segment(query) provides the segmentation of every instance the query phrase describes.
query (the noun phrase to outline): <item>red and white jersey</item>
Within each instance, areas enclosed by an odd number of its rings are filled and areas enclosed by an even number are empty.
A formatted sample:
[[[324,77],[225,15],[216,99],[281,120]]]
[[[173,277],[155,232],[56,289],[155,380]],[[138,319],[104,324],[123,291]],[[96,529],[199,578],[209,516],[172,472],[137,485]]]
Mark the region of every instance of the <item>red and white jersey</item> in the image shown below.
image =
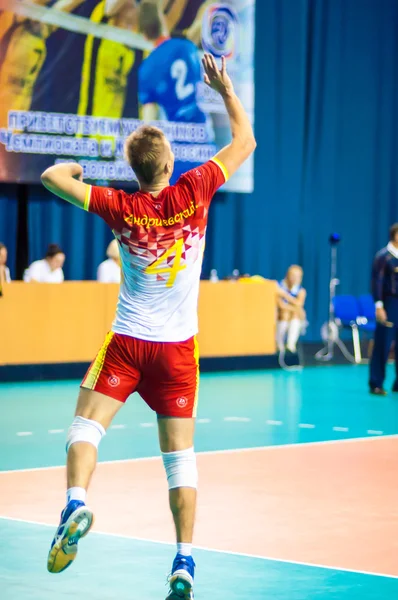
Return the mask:
[[[101,216],[112,229],[120,247],[122,278],[116,315],[112,328],[113,332],[151,341],[174,342],[185,341],[198,332],[197,306],[201,271],[209,206],[215,192],[227,179],[227,170],[216,158],[186,173],[180,177],[176,185],[167,187],[156,197],[141,191],[131,194],[108,188],[87,186],[85,209]]]

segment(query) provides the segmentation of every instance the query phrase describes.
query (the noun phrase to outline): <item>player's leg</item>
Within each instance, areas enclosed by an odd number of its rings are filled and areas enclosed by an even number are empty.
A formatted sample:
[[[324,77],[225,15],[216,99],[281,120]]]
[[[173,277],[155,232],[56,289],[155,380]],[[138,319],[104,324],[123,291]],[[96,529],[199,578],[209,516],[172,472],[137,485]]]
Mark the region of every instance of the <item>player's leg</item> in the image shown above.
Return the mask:
[[[279,311],[277,325],[277,347],[280,352],[284,352],[286,344],[287,333],[288,333],[290,322],[292,318],[292,314],[291,310],[285,309],[280,309]]]
[[[396,371],[395,379],[392,390],[394,392],[398,392],[398,299],[394,297],[388,299],[386,303],[386,308],[389,322],[393,324],[392,331],[392,336],[395,341],[395,373]]]
[[[293,353],[297,353],[297,345],[301,332],[303,324],[305,320],[305,313],[302,307],[295,307],[291,314],[291,318],[288,327],[287,338],[287,342],[286,346],[289,351]]]
[[[378,322],[375,332],[374,343],[370,365],[370,374],[369,385],[371,393],[378,395],[385,395],[386,393],[383,387],[386,374],[386,368],[392,340],[392,329]]]
[[[93,523],[94,519],[92,512],[86,505],[86,494],[97,460],[98,447],[101,440],[113,418],[123,404],[121,402],[96,391],[81,388],[79,396],[75,417],[68,431],[67,440],[67,495],[66,506],[61,515],[61,520],[49,553],[47,566],[50,573],[59,573],[66,569],[76,557],[79,539],[88,533]]]
[[[194,447],[194,435],[195,419],[166,417],[159,415],[158,420],[159,440],[169,488],[169,503],[176,529],[177,553],[173,563],[170,581],[170,590],[168,598],[172,599],[176,598],[193,599],[193,591],[195,564],[192,555],[192,548],[196,511],[198,477]]]
[[[177,543],[177,554],[174,560],[170,580],[170,591],[168,597],[173,600],[178,598],[186,600],[193,598],[193,591],[195,564],[192,557],[192,545],[195,517],[198,474],[193,444],[199,380],[198,348],[194,337],[185,342],[174,344],[158,344],[155,360],[144,376],[138,388],[139,392],[153,410],[157,412],[160,446],[169,488],[169,503],[175,524]]]
[[[97,357],[90,367],[82,383],[74,419],[68,431],[67,440],[67,504],[61,515],[61,520],[50,549],[47,567],[50,572],[58,573],[66,569],[76,557],[79,539],[87,534],[91,527],[94,519],[92,512],[86,505],[86,494],[90,480],[96,466],[98,446],[112,420],[127,398],[134,390],[139,379],[139,374],[132,364],[126,364],[126,359],[129,355],[129,346],[131,338],[109,334]]]
[[[398,327],[395,327],[395,333],[394,337],[395,343],[394,353],[395,361],[395,380],[393,384],[392,391],[396,393],[398,392]]]
[[[191,555],[196,508],[197,484],[197,474],[196,461],[193,446],[195,419],[183,418],[169,418],[158,416],[158,425],[160,446],[169,485],[169,502],[175,525],[178,549],[182,554],[188,549]]]
[[[97,462],[98,446],[103,436],[117,413],[123,405],[122,402],[97,391],[81,388],[79,396],[74,420],[68,432],[67,445],[67,477],[68,499],[81,499],[85,501],[85,495]],[[81,489],[81,497],[77,495]]]

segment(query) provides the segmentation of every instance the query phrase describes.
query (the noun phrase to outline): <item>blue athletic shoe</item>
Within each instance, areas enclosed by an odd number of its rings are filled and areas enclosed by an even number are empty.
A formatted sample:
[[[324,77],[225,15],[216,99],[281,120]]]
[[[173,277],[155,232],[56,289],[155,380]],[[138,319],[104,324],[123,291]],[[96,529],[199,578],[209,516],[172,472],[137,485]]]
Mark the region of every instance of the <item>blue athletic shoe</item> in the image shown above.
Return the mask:
[[[172,572],[169,580],[170,590],[166,600],[194,600],[193,587],[194,583],[195,563],[191,556],[184,556],[180,554],[177,554],[172,567]]]
[[[88,533],[94,521],[93,513],[86,506],[82,501],[75,500],[71,500],[61,514],[61,519],[60,524],[53,539],[48,557],[47,568],[50,573],[59,573],[65,570],[73,561],[76,557],[78,548],[78,541]]]

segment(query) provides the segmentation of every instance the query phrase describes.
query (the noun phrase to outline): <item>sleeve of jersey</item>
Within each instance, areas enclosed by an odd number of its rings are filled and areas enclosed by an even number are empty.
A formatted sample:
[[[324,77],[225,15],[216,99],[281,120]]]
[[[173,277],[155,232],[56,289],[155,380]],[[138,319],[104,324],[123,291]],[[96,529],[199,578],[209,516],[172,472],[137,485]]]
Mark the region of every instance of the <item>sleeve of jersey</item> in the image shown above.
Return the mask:
[[[215,157],[201,166],[186,173],[182,176],[181,180],[190,187],[197,200],[201,200],[204,204],[209,205],[215,193],[229,178],[228,171],[221,161]]]
[[[110,188],[87,185],[84,207],[86,211],[99,215],[112,228],[117,227],[123,219],[123,192]]]

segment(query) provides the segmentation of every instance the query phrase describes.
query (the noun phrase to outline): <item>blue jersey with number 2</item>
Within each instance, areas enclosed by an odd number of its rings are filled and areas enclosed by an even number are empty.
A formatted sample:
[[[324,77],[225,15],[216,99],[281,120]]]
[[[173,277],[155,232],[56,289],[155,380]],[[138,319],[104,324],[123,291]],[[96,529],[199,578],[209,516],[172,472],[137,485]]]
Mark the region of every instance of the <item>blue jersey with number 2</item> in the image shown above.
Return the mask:
[[[192,42],[186,39],[168,39],[155,49],[151,53],[142,63],[139,70],[139,100],[141,104],[156,103],[163,109],[169,121],[198,123],[206,123],[206,116],[197,105],[196,96],[197,86],[201,79],[201,68],[198,50]]]

